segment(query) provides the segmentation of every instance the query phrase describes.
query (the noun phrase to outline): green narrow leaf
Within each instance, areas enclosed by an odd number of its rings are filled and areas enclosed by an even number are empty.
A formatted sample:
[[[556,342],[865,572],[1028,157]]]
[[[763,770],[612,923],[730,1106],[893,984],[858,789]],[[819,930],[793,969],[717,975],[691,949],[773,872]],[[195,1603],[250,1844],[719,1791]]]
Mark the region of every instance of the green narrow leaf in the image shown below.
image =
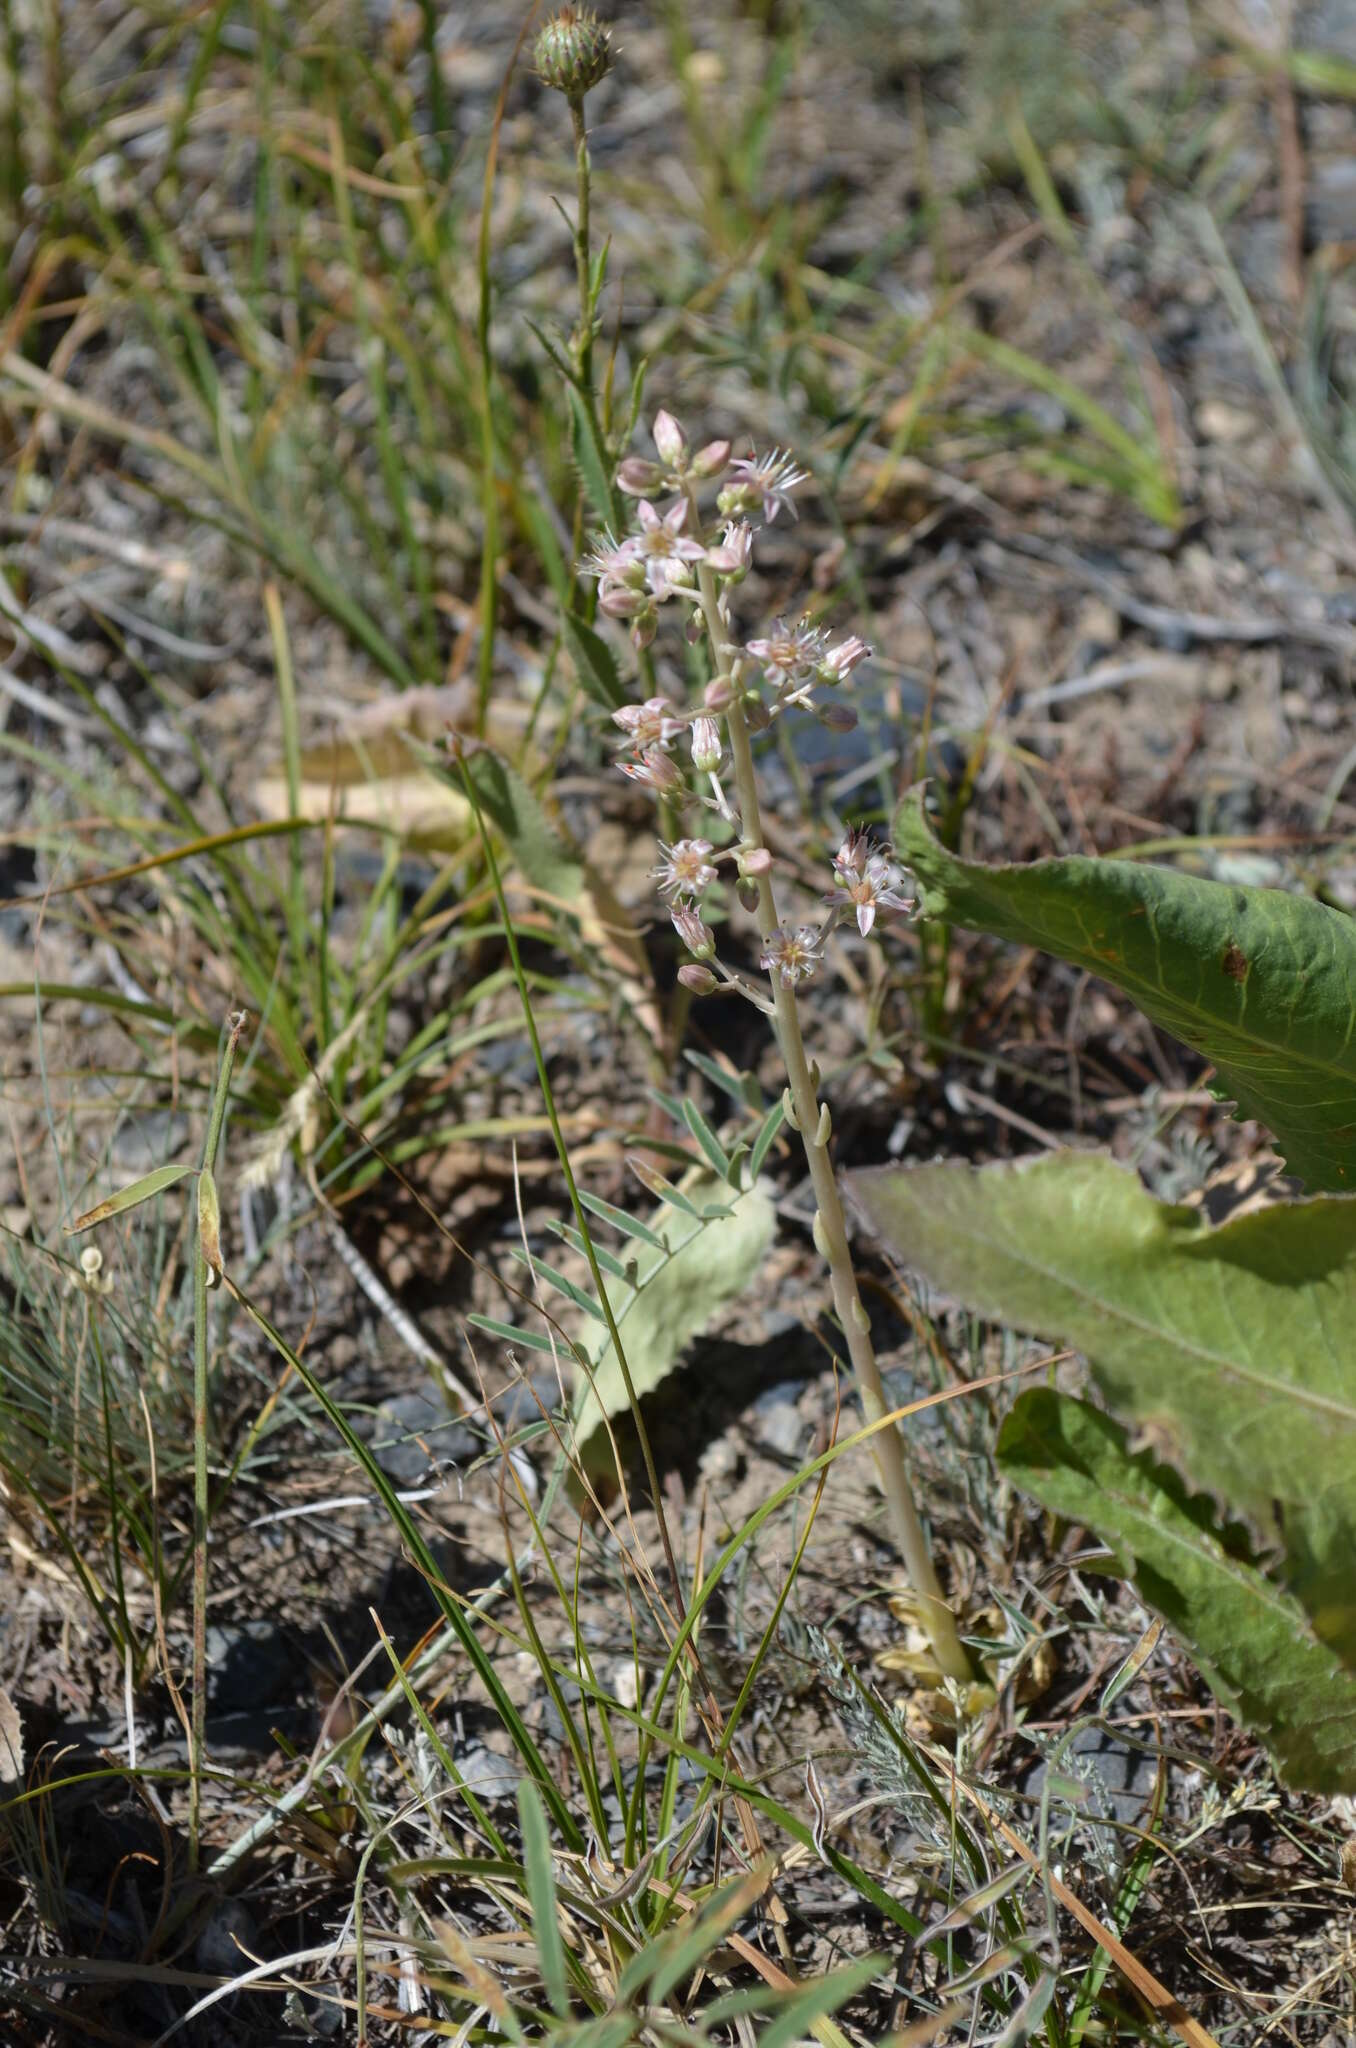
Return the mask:
[[[611,712],[622,705],[626,695],[615,658],[610,648],[596,630],[568,609],[562,616],[562,630],[581,685],[592,698]]]
[[[729,1180],[730,1164],[728,1156],[715,1133],[698,1108],[690,1099],[684,1098],[681,1106],[684,1121],[714,1170],[723,1179]]]
[[[809,1982],[792,1997],[758,2036],[759,2048],[789,2048],[814,2030],[814,2023],[834,2012],[876,1977],[886,1975],[890,1967],[882,1958],[867,1956]]]
[[[532,1921],[545,1987],[553,2009],[562,2020],[569,2018],[570,2006],[565,1955],[559,1924],[548,1829],[543,1805],[533,1782],[525,1778],[519,1783],[518,1798],[526,1883],[532,1911]]]
[[[664,1250],[663,1240],[641,1220],[630,1216],[627,1212],[590,1193],[580,1190],[580,1201],[589,1212],[611,1225],[624,1235],[649,1245],[654,1249]]]
[[[559,1348],[558,1343],[553,1346],[551,1339],[543,1334],[519,1327],[476,1313],[469,1313],[465,1319],[469,1324],[491,1335],[523,1348],[550,1354]]]
[[[1356,1667],[1356,1376],[1352,1373],[1350,1333],[1356,1325],[1356,1198],[1327,1196],[1270,1206],[1211,1229],[1197,1211],[1154,1201],[1132,1172],[1098,1155],[1065,1152],[1015,1166],[872,1168],[846,1175],[847,1186],[873,1226],[908,1266],[973,1311],[1084,1352],[1112,1409],[1149,1433],[1158,1451],[1229,1505],[1269,1521],[1279,1513],[1287,1545],[1290,1589],[1308,1608],[1318,1634]]]
[[[1161,867],[1078,857],[991,867],[963,861],[939,844],[927,824],[920,792],[906,799],[895,821],[895,845],[918,880],[925,914],[1040,948],[1108,980],[1128,993],[1147,1015],[1216,1065],[1216,1092],[1271,1128],[1292,1172],[1318,1191],[1356,1188],[1356,922],[1304,896],[1201,879]]]
[[[604,1322],[605,1318],[599,1305],[586,1291],[539,1259],[529,1260],[527,1253],[519,1246],[512,1248],[513,1256],[558,1292],[599,1322]]]
[[[756,1180],[761,1170],[769,1150],[784,1120],[784,1103],[780,1099],[769,1112],[755,1138],[750,1156],[750,1180]]]
[[[1332,1793],[1356,1788],[1356,1677],[1310,1632],[1299,1604],[1273,1586],[1259,1569],[1227,1551],[1211,1527],[1213,1509],[1145,1452],[1131,1453],[1122,1427],[1087,1404],[1043,1388],[1023,1393],[1001,1427],[998,1460],[1010,1478],[1050,1509],[1093,1530],[1114,1550],[1145,1601],[1187,1640],[1211,1688],[1228,1708],[1262,1735],[1285,1779],[1295,1787]]]
[[[547,1228],[581,1256],[587,1257],[587,1247],[582,1233],[573,1226],[565,1223],[559,1219],[548,1219]],[[594,1256],[602,1270],[623,1281],[628,1280],[628,1270],[624,1263],[604,1247],[595,1243],[593,1247]]]
[[[570,414],[572,452],[588,497],[597,516],[604,525],[611,528],[616,518],[613,502],[609,464],[596,436],[587,407],[577,389],[570,385],[566,391]]]
[[[747,1072],[731,1073],[717,1061],[696,1049],[686,1049],[683,1056],[718,1089],[730,1098],[742,1112],[762,1113],[763,1100],[755,1078]]]
[[[77,1234],[143,1203],[197,1171],[193,1164],[179,1164],[158,1167],[112,1195],[64,1227],[67,1235]]]

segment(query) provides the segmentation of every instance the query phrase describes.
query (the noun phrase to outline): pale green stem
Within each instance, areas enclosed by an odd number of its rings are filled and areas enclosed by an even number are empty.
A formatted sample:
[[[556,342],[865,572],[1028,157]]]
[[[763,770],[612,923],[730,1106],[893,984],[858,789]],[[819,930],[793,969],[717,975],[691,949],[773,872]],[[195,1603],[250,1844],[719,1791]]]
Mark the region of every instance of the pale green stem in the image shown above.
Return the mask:
[[[202,1776],[204,1767],[206,1685],[207,1544],[209,1503],[207,1410],[209,1369],[208,1262],[198,1231],[194,1247],[194,1515],[192,1684],[188,1840],[189,1869],[196,1870],[199,1862]],[[243,1012],[233,1013],[219,1068],[201,1160],[201,1171],[212,1174],[229,1094],[230,1079],[236,1051],[248,1020]]]
[[[844,1334],[865,1417],[872,1424],[889,1410],[852,1262],[846,1223],[829,1148],[829,1110],[818,1102],[817,1083],[805,1051],[795,991],[771,975],[777,1036],[787,1075],[792,1119],[800,1132],[816,1203],[815,1240],[829,1266],[835,1311]],[[902,1441],[897,1428],[878,1432],[872,1445],[893,1535],[918,1603],[920,1618],[941,1671],[962,1683],[974,1680],[974,1668],[958,1634],[955,1617],[942,1594],[906,1470]],[[727,714],[743,842],[762,849],[765,845],[750,737],[738,686],[739,664],[730,667],[714,572],[703,563],[698,570],[701,603],[717,672],[732,673],[736,694]],[[757,921],[764,939],[780,924],[771,876],[758,877]]]

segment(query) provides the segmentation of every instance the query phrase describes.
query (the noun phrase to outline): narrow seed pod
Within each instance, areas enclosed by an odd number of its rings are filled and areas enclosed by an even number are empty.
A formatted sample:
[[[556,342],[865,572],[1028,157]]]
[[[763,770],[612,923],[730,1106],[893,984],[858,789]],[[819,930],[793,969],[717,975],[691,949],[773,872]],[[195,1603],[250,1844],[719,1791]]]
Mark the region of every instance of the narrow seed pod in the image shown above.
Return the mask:
[[[202,1168],[198,1178],[198,1232],[200,1253],[207,1268],[207,1285],[213,1285],[222,1276],[222,1264],[220,1237],[220,1213],[219,1200],[214,1177],[208,1169]]]

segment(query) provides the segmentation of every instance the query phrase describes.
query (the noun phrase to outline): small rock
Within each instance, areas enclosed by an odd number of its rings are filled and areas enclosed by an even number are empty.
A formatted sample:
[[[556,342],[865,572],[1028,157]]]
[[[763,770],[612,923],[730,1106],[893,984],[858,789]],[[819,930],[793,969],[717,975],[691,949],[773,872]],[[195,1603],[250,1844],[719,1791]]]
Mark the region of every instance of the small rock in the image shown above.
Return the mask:
[[[758,1415],[753,1432],[758,1447],[788,1458],[797,1456],[802,1442],[803,1424],[797,1407],[791,1402],[783,1401],[775,1404]]]
[[[1220,400],[1211,399],[1202,402],[1195,410],[1194,420],[1197,431],[1202,440],[1224,445],[1236,444],[1255,437],[1258,431],[1259,423],[1255,414]]]
[[[623,1708],[634,1709],[638,1703],[639,1693],[639,1673],[634,1660],[622,1659],[614,1667],[609,1677],[614,1697]]]
[[[236,1976],[252,1967],[252,1957],[258,1955],[258,1926],[248,1908],[238,1899],[226,1899],[218,1906],[199,1935],[195,1948],[195,1963],[198,1970],[218,1976]]]
[[[739,1464],[739,1452],[727,1433],[713,1440],[702,1452],[699,1462],[699,1470],[703,1478],[712,1483],[717,1483],[733,1478]]]
[[[472,1743],[454,1759],[467,1787],[477,1799],[487,1802],[512,1800],[516,1798],[522,1772],[510,1760],[499,1755],[482,1743]]]

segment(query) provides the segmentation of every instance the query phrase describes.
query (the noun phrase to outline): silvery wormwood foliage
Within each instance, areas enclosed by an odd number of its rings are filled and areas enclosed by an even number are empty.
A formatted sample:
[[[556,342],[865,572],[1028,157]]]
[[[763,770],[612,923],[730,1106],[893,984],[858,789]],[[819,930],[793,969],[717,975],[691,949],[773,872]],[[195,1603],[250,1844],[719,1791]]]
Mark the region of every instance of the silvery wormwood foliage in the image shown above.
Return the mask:
[[[856,715],[837,695],[872,650],[857,634],[837,640],[814,617],[780,618],[743,644],[731,640],[731,593],[749,574],[761,521],[796,515],[792,494],[809,476],[785,450],[734,456],[729,440],[714,439],[696,449],[674,416],[660,410],[651,425],[656,457],[629,456],[618,466],[617,485],[637,502],[635,531],[600,534],[580,567],[597,581],[601,613],[627,623],[638,650],[654,642],[665,607],[678,607],[690,639],[704,631],[702,581],[715,587],[719,635],[711,634],[715,674],[699,703],[682,707],[662,695],[616,710],[620,771],[678,813],[710,811],[737,829],[740,823],[725,787],[729,759],[723,723],[737,696],[750,732],[764,731],[789,709],[810,710],[832,729],[851,730]],[[833,887],[823,898],[826,914],[819,923],[777,927],[763,934],[759,965],[789,990],[818,971],[833,925],[852,918],[865,938],[882,918],[912,909],[887,845],[850,830],[833,862]],[[702,915],[703,898],[725,866],[733,869],[738,897],[750,911],[756,905],[758,879],[773,866],[767,849],[744,838],[721,850],[696,830],[659,845],[660,861],[652,872],[690,959],[680,972],[688,986],[703,994],[723,985],[750,993],[718,963],[714,932]],[[717,486],[714,519],[703,514],[700,494],[707,485]]]

